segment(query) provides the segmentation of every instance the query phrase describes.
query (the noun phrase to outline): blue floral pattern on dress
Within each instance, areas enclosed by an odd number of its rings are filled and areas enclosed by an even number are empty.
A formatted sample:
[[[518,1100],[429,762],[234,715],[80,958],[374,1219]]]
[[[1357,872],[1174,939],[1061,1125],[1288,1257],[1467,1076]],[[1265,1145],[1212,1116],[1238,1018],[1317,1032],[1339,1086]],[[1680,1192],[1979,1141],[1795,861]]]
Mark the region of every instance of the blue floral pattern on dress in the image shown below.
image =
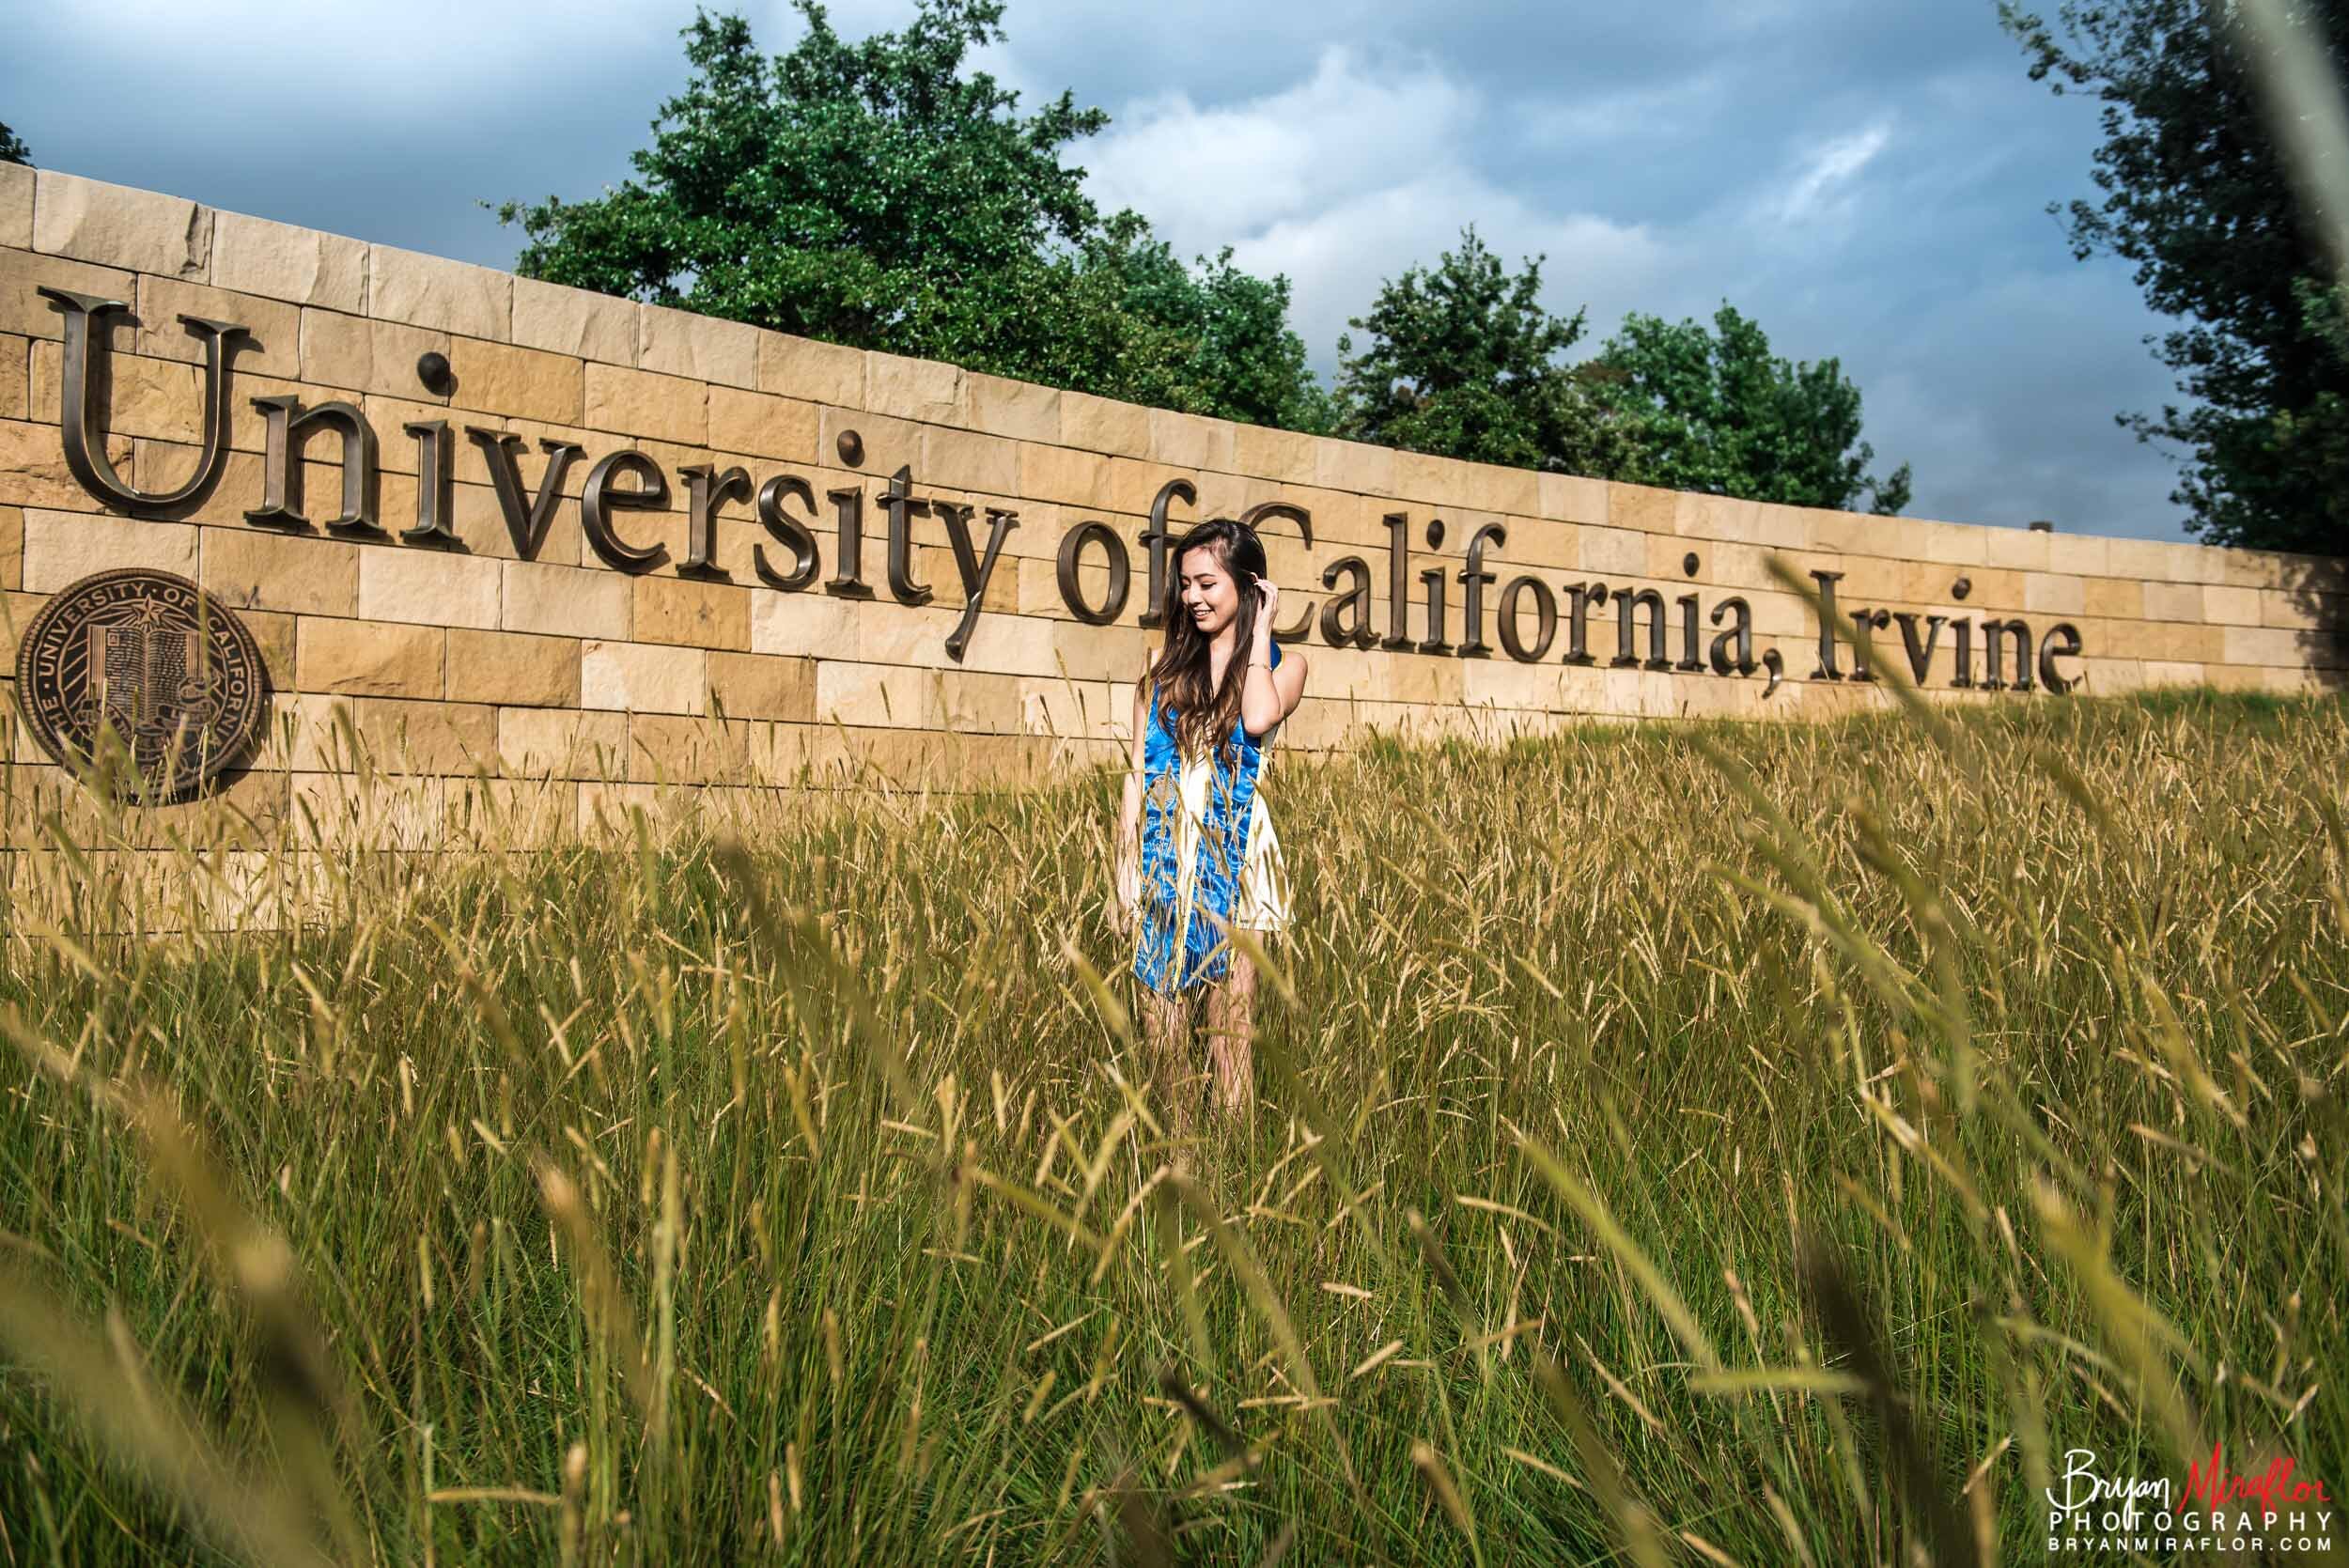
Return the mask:
[[[1133,971],[1145,986],[1167,995],[1224,978],[1233,949],[1217,922],[1229,925],[1237,904],[1265,747],[1236,722],[1231,757],[1213,757],[1203,820],[1190,825],[1180,789],[1186,765],[1160,693],[1153,692],[1144,741],[1140,892]],[[1276,643],[1269,662],[1276,668],[1282,657]],[[1186,864],[1186,838],[1193,843]]]

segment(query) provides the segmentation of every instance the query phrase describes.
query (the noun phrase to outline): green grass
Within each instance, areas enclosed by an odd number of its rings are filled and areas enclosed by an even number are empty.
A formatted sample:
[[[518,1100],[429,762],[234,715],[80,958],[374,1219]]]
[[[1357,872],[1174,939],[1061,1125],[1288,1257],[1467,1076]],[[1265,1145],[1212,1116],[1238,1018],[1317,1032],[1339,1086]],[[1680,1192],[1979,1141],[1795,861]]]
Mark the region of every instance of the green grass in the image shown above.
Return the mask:
[[[326,854],[319,919],[290,933],[123,938],[166,910],[102,861],[69,873],[70,918],[37,932],[17,869],[0,1134],[0,1563],[288,1560],[416,1562],[1702,1562],[1846,1564],[2041,1560],[2049,1465],[2090,1447],[2103,1473],[2172,1476],[2221,1441],[2232,1470],[2280,1456],[2349,1493],[2342,1075],[2349,1017],[2349,706],[2199,696],[1968,707],[1938,737],[1897,718],[1800,726],[1611,728],[1488,748],[1391,748],[1273,778],[1299,918],[1259,1007],[1254,1132],[1216,1129],[1175,1181],[1107,910],[1116,778],[963,801],[878,800],[754,824],[747,854],[700,835],[428,856]]]

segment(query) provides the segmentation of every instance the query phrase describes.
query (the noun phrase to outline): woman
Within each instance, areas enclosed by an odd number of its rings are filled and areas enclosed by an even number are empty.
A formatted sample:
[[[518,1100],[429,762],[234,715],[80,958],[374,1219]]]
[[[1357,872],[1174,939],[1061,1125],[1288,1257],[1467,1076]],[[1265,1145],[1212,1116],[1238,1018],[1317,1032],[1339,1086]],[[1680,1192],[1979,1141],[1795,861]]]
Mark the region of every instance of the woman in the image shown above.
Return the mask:
[[[1117,881],[1120,916],[1134,926],[1133,970],[1145,994],[1144,1031],[1155,1066],[1170,1095],[1176,1140],[1190,1134],[1195,1084],[1189,1048],[1191,1008],[1204,996],[1216,1100],[1226,1114],[1252,1109],[1252,1048],[1255,965],[1224,934],[1235,925],[1265,939],[1289,924],[1289,886],[1261,784],[1273,734],[1301,698],[1308,660],[1271,641],[1279,591],[1267,577],[1263,544],[1247,525],[1221,517],[1191,528],[1178,543],[1162,614],[1164,641],[1136,684],[1130,767],[1121,806]]]

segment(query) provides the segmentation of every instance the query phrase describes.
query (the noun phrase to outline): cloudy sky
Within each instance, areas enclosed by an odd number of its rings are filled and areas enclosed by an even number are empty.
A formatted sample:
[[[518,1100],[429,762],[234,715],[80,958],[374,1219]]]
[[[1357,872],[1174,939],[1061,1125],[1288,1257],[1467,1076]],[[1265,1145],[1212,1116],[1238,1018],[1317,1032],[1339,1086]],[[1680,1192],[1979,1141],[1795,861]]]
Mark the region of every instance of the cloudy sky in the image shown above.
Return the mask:
[[[2161,329],[2119,261],[2075,262],[2046,202],[2089,194],[2096,105],[2032,84],[1990,0],[1680,0],[1647,6],[1501,5],[1464,0],[1331,0],[1307,8],[1245,1],[1014,0],[985,64],[1033,104],[1066,86],[1113,116],[1108,132],[1072,151],[1105,204],[1138,207],[1187,255],[1233,243],[1242,265],[1293,279],[1297,324],[1325,375],[1348,316],[1364,309],[1381,278],[1440,254],[1470,221],[1509,260],[1540,253],[1551,308],[1588,308],[1592,348],[1630,310],[1706,318],[1724,298],[1762,322],[1779,353],[1838,358],[1861,388],[1878,471],[1914,462],[1917,516],[2163,538],[2183,537],[2170,458],[2114,425],[2116,411],[2157,408],[2171,383],[2142,340]],[[0,111],[42,164],[419,250],[506,267],[521,241],[483,206],[507,197],[587,196],[625,177],[661,101],[682,85],[685,5],[429,0],[299,7],[251,0],[80,0],[19,14],[0,70]],[[903,24],[912,0],[842,0],[830,13],[851,35]],[[764,47],[787,49],[801,26],[786,4],[745,5]]]

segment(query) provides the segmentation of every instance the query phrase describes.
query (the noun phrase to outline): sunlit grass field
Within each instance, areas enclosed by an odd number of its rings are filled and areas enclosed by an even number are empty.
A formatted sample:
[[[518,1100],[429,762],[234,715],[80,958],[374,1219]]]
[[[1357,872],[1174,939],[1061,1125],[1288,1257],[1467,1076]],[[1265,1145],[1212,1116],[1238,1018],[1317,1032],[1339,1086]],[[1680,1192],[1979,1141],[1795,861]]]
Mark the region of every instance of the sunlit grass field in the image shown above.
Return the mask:
[[[877,799],[729,836],[644,832],[630,845],[328,858],[326,918],[290,933],[126,939],[146,919],[92,863],[65,931],[9,936],[0,1103],[0,1563],[259,1562],[512,1563],[1985,1563],[2046,1560],[2045,1490],[2078,1448],[2106,1474],[2183,1477],[2216,1446],[2244,1473],[2281,1455],[2349,1496],[2343,1080],[2349,1066],[2349,704],[2178,694],[2127,701],[2037,700],[1816,726],[1595,727],[1502,748],[1389,746],[1271,780],[1299,919],[1267,956],[1252,1129],[1214,1124],[1176,1174],[1109,908],[1115,776],[999,799]]]

